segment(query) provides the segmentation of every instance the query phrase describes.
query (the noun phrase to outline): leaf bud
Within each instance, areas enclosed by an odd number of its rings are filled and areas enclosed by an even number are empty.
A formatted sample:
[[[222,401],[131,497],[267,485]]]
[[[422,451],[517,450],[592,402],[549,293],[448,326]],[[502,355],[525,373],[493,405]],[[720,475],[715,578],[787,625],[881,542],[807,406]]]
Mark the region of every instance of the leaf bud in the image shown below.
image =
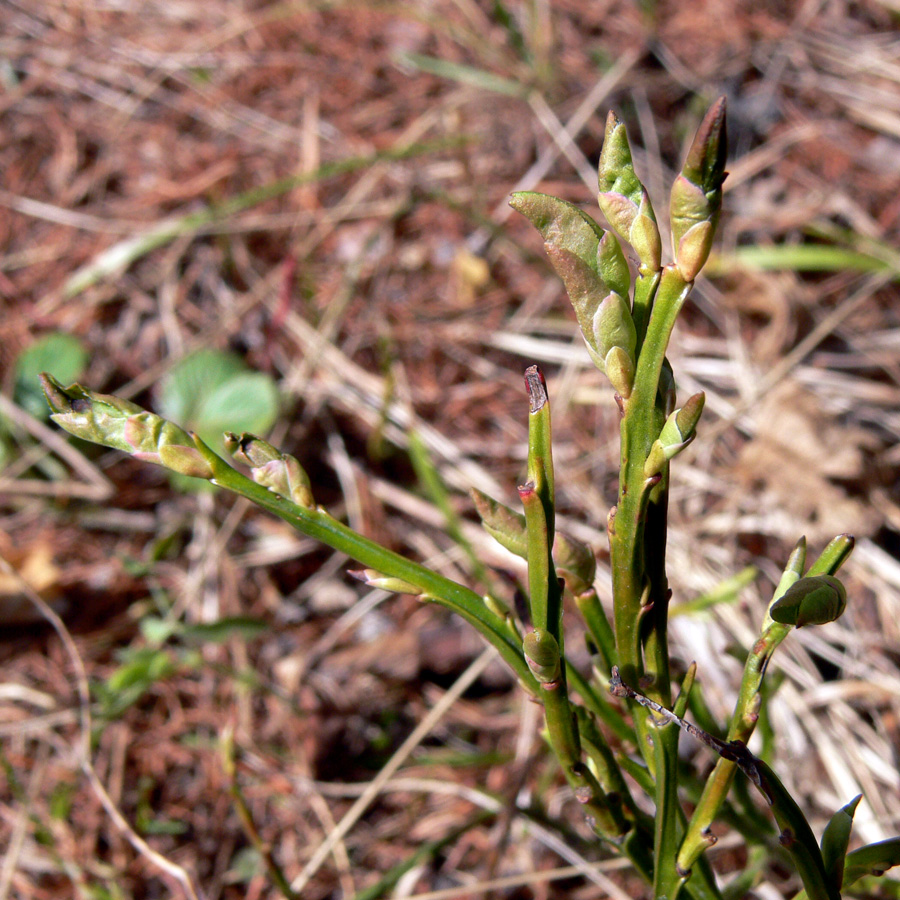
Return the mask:
[[[93,392],[76,383],[65,387],[47,373],[42,373],[40,377],[45,396],[52,411],[51,419],[71,434],[82,439],[131,453],[133,448],[126,439],[124,434],[127,420],[131,416],[145,411],[138,405],[114,396]]]
[[[51,418],[65,430],[80,438],[125,452],[140,460],[150,462],[188,476],[209,479],[213,477],[212,469],[199,450],[192,436],[177,425],[143,409],[132,402],[113,396],[92,392],[77,384],[64,387],[45,372],[41,377],[45,394],[53,412]]]
[[[636,217],[631,227],[628,239],[638,256],[642,268],[657,271],[661,265],[661,238],[655,216],[648,195],[644,189],[642,193],[641,203]]]
[[[223,437],[226,448],[235,459],[252,467],[262,466],[269,462],[280,458],[281,452],[271,444],[249,433],[238,435],[231,432],[226,432]]]
[[[296,458],[282,452],[267,442],[249,433],[238,436],[231,433],[225,433],[226,446],[234,458],[251,466],[251,477],[257,483],[307,509],[316,509],[309,476]]]
[[[675,411],[674,415],[676,424],[681,434],[685,437],[694,434],[705,405],[705,393],[701,391],[691,396],[690,396],[681,408]]]
[[[590,546],[563,533],[556,531],[553,549],[553,558],[558,573],[564,578],[569,589],[576,594],[582,593],[590,588],[593,584],[596,571],[596,559]]]
[[[131,455],[140,460],[156,464],[184,475],[208,479],[213,477],[212,470],[197,448],[192,436],[175,424],[149,412],[142,412],[131,416],[125,421],[123,435],[130,448]]]
[[[550,632],[545,629],[537,629],[525,635],[523,646],[526,662],[540,684],[549,684],[557,681],[561,673],[561,663],[559,646],[556,640]]]
[[[639,257],[641,269],[654,271],[659,268],[661,257],[661,242],[654,212],[648,196],[635,172],[625,127],[611,111],[607,123],[598,171],[599,196],[598,203],[613,230],[624,240],[631,244]]]
[[[628,303],[622,295],[615,293],[609,293],[598,306],[592,318],[592,332],[585,339],[603,359],[613,347],[621,347],[633,362],[634,361],[636,342],[636,330]]]
[[[683,279],[688,282],[692,282],[700,272],[708,258],[712,247],[715,230],[715,224],[709,221],[703,221],[692,226],[681,238],[675,249],[676,264]]]
[[[722,197],[722,184],[726,176],[725,167],[726,145],[725,100],[723,96],[708,111],[695,136],[681,172],[673,184],[670,203],[670,215],[673,249],[679,271],[685,281],[692,282],[708,258],[720,212]]]
[[[527,559],[527,532],[525,516],[474,488],[470,492],[478,514],[486,531],[504,547],[516,556]]]
[[[609,111],[607,118],[598,169],[598,182],[600,194],[617,194],[628,199],[636,206],[642,190],[642,186],[634,170],[632,156],[625,126],[613,111]]]
[[[635,371],[634,362],[622,347],[614,347],[607,353],[604,363],[604,369],[613,388],[622,398],[626,399],[630,397],[634,383]]]
[[[644,477],[651,477],[661,472],[666,463],[683,450],[695,438],[696,428],[703,410],[706,394],[699,392],[689,398],[681,408],[675,410],[667,419],[660,433],[659,439],[653,444],[644,467]]]
[[[511,618],[511,612],[508,606],[502,601],[490,593],[483,595],[483,601],[486,608],[495,615],[504,620]]]
[[[840,617],[846,608],[847,600],[846,589],[840,581],[832,575],[822,574],[799,579],[779,598],[772,603],[769,609],[769,615],[773,621],[786,625],[793,625],[797,628],[812,624],[817,625],[829,623]]]
[[[652,444],[651,449],[645,462],[643,471],[645,478],[652,478],[662,472],[666,465],[669,459],[660,441],[658,439]]]
[[[362,570],[350,570],[348,574],[371,587],[396,593],[410,594],[416,596],[422,596],[425,592],[420,588],[400,578],[385,575],[375,570],[367,568]]]

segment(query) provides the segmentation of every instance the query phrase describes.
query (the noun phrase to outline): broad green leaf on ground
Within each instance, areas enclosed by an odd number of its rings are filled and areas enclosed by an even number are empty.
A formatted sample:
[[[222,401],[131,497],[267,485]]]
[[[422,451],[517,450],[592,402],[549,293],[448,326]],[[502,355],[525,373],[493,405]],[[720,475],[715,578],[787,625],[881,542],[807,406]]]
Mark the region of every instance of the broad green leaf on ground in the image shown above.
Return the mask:
[[[47,419],[50,413],[38,379],[41,372],[48,372],[63,383],[69,384],[78,380],[84,372],[88,362],[88,352],[78,337],[60,332],[53,332],[37,339],[18,356],[15,365],[14,401],[32,415],[41,419]]]

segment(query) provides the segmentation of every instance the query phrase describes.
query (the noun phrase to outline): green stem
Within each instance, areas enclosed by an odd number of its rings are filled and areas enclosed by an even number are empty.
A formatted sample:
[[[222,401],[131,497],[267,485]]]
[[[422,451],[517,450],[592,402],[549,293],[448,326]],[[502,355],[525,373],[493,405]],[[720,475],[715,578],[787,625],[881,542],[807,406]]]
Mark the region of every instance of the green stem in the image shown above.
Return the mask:
[[[573,689],[580,697],[585,707],[607,726],[610,730],[622,743],[634,743],[634,733],[623,718],[620,709],[613,705],[567,660],[565,661],[567,678]]]
[[[540,674],[541,688],[539,695],[544,707],[549,743],[593,830],[605,839],[618,840],[628,829],[619,808],[610,802],[596,778],[582,761],[579,731],[573,708],[569,701],[563,651],[562,616],[562,588],[556,575],[551,553],[554,537],[554,481],[551,448],[550,406],[543,377],[535,365],[526,370],[525,378],[530,400],[528,468],[529,482],[519,488],[526,518],[528,572],[531,614],[534,632],[525,639],[525,657],[529,657],[530,640],[540,635],[542,643],[550,645],[550,650],[544,647],[541,658],[530,661],[540,669],[540,663],[552,673],[554,664],[542,656],[547,652],[555,660],[555,674]]]
[[[665,482],[649,482],[644,473],[644,464],[665,420],[665,407],[657,395],[668,342],[677,317],[692,285],[683,281],[674,266],[667,266],[662,272],[645,339],[637,364],[634,386],[631,396],[623,405],[620,487],[616,512],[610,519],[610,538],[615,606],[615,630],[620,669],[626,679],[634,683],[644,674],[638,635],[643,604],[654,604],[653,630],[657,633],[653,675],[662,680],[653,689],[665,706],[669,704],[665,630],[667,591],[664,568],[666,496]]]
[[[781,832],[779,841],[790,853],[810,900],[841,900],[839,886],[829,883],[819,846],[805,817],[797,804],[771,769],[762,760],[754,760],[757,778],[752,778],[768,802]]]
[[[660,277],[659,271],[648,271],[640,268],[635,282],[632,315],[636,331],[636,356],[639,356],[644,340],[656,292],[659,285]]]
[[[617,664],[615,649],[615,636],[595,589],[591,588],[575,596],[575,602],[587,628],[591,639],[599,653],[606,670],[607,677],[613,665]]]
[[[195,443],[212,470],[214,483],[248,499],[287,522],[301,532],[343,553],[367,567],[400,579],[420,589],[427,598],[452,610],[470,622],[495,647],[529,692],[538,695],[538,685],[523,656],[521,647],[514,643],[504,620],[489,611],[481,597],[471,590],[366,538],[335,519],[322,509],[309,509],[299,506],[253,481],[234,469],[194,436]]]
[[[656,808],[654,842],[654,897],[658,900],[673,900],[685,878],[676,866],[676,858],[679,845],[678,827],[680,810],[677,793],[678,779],[678,761],[677,752],[679,732],[673,725],[666,725],[656,729],[653,739],[654,758],[656,769]]]
[[[662,271],[637,364],[633,392],[623,405],[620,487],[617,507],[610,519],[610,540],[615,606],[615,630],[618,660],[624,677],[632,683],[644,683],[645,661],[642,657],[640,634],[643,617],[649,613],[650,637],[648,641],[649,691],[664,707],[671,704],[667,640],[668,589],[664,564],[666,538],[667,472],[649,480],[644,473],[644,465],[654,441],[658,438],[666,417],[666,397],[661,397],[659,388],[668,342],[678,315],[691,287],[672,265]],[[652,728],[646,710],[632,702],[631,708],[642,754],[655,775],[657,811],[654,844],[654,888],[656,897],[674,896],[680,879],[675,862],[678,847],[677,730]]]
[[[246,836],[264,864],[271,880],[278,891],[288,900],[299,900],[299,895],[293,891],[283,870],[273,855],[270,845],[260,835],[251,811],[238,781],[237,776],[233,736],[229,727],[223,736],[221,747],[223,767],[228,783],[228,789],[237,815]]]

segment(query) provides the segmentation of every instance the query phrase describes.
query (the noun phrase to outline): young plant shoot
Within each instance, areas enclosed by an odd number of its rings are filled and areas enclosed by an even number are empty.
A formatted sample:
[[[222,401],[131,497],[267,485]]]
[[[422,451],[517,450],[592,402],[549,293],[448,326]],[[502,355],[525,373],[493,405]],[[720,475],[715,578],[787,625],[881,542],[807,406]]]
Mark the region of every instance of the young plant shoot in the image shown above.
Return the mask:
[[[567,289],[590,359],[608,378],[620,415],[620,469],[618,495],[607,517],[614,604],[609,616],[594,588],[595,562],[592,550],[556,530],[550,404],[546,381],[536,365],[524,373],[528,405],[527,477],[518,489],[521,511],[476,491],[475,505],[489,534],[527,562],[527,621],[517,621],[501,596],[482,595],[353,531],[316,504],[311,483],[299,461],[251,434],[226,435],[226,447],[250,474],[235,469],[195,435],[131,403],[41,376],[54,421],[72,434],[233,491],[284,519],[299,531],[348,555],[363,567],[353,574],[367,583],[443,605],[465,618],[496,648],[525,691],[544,707],[547,742],[604,853],[624,854],[656,900],[719,900],[724,893],[704,853],[716,841],[710,827],[722,812],[751,848],[761,848],[775,861],[792,863],[810,900],[836,900],[857,879],[900,863],[900,840],[847,852],[856,800],[838,810],[819,844],[805,816],[771,768],[747,749],[764,701],[763,680],[773,653],[793,629],[832,622],[846,609],[847,592],[835,575],[854,546],[851,536],[838,535],[809,567],[803,539],[790,556],[747,660],[727,739],[717,738],[685,720],[690,691],[700,689],[703,673],[692,666],[676,691],[667,630],[670,592],[666,569],[667,505],[672,462],[695,438],[704,408],[703,392],[677,401],[675,376],[665,355],[675,323],[709,255],[721,209],[726,153],[725,98],[714,102],[702,122],[670,194],[671,258],[666,264],[652,201],[635,171],[625,125],[609,114],[599,168],[599,204],[610,230],[567,201],[538,193],[516,192],[509,202],[540,231],[549,259]],[[708,747],[714,767],[703,779],[678,762],[678,740],[683,729]],[[572,638],[576,621],[595,654],[592,672],[579,671],[566,656],[566,637]],[[727,796],[735,778],[748,778],[772,813],[768,820],[751,804],[730,804]],[[637,260],[633,278],[625,253]]]

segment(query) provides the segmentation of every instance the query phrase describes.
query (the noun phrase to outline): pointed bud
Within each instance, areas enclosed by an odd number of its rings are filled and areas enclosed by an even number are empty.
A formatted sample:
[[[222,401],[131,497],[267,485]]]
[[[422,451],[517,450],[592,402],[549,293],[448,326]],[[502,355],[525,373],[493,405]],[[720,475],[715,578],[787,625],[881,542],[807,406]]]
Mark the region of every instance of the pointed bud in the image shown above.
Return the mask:
[[[213,477],[212,469],[198,449],[192,436],[175,424],[144,410],[135,404],[113,396],[92,392],[77,384],[65,387],[44,372],[41,379],[48,402],[54,411],[51,418],[65,430],[80,438],[126,452],[138,459],[156,464],[188,476],[209,479]]]
[[[821,840],[822,856],[829,884],[842,885],[845,862],[851,834],[854,815],[863,795],[858,793],[851,801],[835,812],[824,829]]]
[[[348,574],[371,587],[396,593],[410,594],[416,596],[424,596],[424,590],[402,579],[385,575],[375,570],[369,568],[361,570],[350,570]]]
[[[652,446],[644,467],[644,477],[651,477],[661,472],[666,463],[683,450],[695,437],[696,427],[702,413],[705,401],[705,394],[701,392],[691,396],[682,407],[674,411],[667,419],[661,431],[659,438]]]
[[[709,110],[700,126],[689,151],[681,173],[674,182],[670,202],[670,215],[673,245],[676,263],[683,278],[692,282],[708,258],[720,212],[722,197],[722,184],[726,175],[725,160],[727,147],[725,101],[723,96]]]
[[[262,466],[269,462],[280,459],[281,455],[279,450],[267,442],[249,433],[238,435],[231,432],[226,432],[223,437],[226,448],[235,459],[251,467],[257,467]]]
[[[611,111],[608,117],[598,172],[599,193],[598,204],[614,231],[634,248],[640,261],[641,269],[655,271],[660,267],[661,253],[661,242],[654,212],[648,196],[635,172],[625,127]]]
[[[283,453],[267,442],[249,433],[238,436],[232,433],[226,433],[225,438],[227,448],[234,458],[251,466],[251,476],[253,480],[277,494],[307,509],[316,509],[316,504],[312,493],[310,480],[306,472],[295,457]]]
[[[694,434],[705,405],[705,393],[701,391],[689,397],[682,407],[674,412],[676,425],[684,439]]]
[[[676,446],[690,439],[694,434],[705,404],[705,393],[701,391],[690,397],[681,408],[675,410],[667,419],[661,431],[659,438],[664,447]]]
[[[811,624],[824,624],[834,621],[842,615],[847,605],[846,589],[836,577],[825,574],[801,578],[796,582],[778,599],[770,605],[769,614],[772,620],[780,624],[793,625],[798,628]]]
[[[486,608],[495,615],[502,619],[506,620],[511,618],[511,612],[508,606],[500,600],[491,594],[485,594],[482,598]]]
[[[684,162],[682,173],[688,180],[701,186],[705,193],[709,193],[720,189],[726,176],[725,168],[727,149],[726,99],[723,95],[715,101],[705,115],[700,125]]]
[[[523,646],[526,662],[540,684],[550,684],[555,682],[559,679],[561,672],[561,661],[558,643],[551,633],[545,629],[537,629],[525,635]]]

